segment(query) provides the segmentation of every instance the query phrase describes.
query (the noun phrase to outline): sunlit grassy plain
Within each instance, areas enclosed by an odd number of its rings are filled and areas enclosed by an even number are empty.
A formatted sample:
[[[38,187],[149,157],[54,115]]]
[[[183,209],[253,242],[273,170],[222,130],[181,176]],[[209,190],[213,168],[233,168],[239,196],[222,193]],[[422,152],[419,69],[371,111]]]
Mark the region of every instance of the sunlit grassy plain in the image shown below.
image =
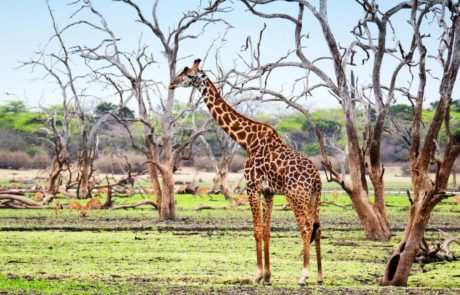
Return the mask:
[[[84,218],[74,216],[70,218],[66,210],[57,215],[50,210],[0,210],[0,292],[17,293],[75,294],[190,293],[228,293],[232,294],[271,293],[304,293],[305,289],[296,286],[302,264],[300,255],[302,248],[292,211],[281,211],[284,197],[276,195],[272,226],[271,252],[272,256],[272,286],[253,286],[251,281],[256,269],[251,213],[247,205],[234,209],[193,211],[194,207],[201,204],[220,206],[228,205],[222,196],[215,196],[213,201],[188,195],[177,195],[178,220],[173,222],[160,222],[156,212],[149,208],[132,210],[91,212]],[[386,260],[399,240],[405,225],[409,204],[405,196],[390,196],[386,198],[394,235],[390,242],[374,242],[365,240],[355,213],[349,206],[345,208],[322,204],[321,217],[323,230],[322,249],[325,278],[323,286],[316,286],[316,260],[312,255],[312,274],[307,288],[314,293],[370,293],[421,293],[460,294],[460,261],[428,264],[423,269],[415,263],[407,289],[377,287],[377,280],[382,274]],[[446,202],[436,208],[427,236],[430,243],[442,237],[435,229],[442,229],[456,236],[460,236],[460,213]],[[136,196],[132,198],[116,198],[118,204],[133,202],[142,197]],[[338,204],[349,205],[350,201],[344,196],[339,196]],[[451,243],[451,250],[460,257],[460,246]]]

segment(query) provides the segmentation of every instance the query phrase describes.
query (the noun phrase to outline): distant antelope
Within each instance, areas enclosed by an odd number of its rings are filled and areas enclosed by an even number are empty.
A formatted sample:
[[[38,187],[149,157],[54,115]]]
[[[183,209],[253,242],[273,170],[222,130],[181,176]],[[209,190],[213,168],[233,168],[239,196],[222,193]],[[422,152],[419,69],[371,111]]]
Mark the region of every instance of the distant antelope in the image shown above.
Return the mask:
[[[95,197],[99,197],[102,196],[103,193],[106,197],[108,194],[108,192],[109,188],[107,187],[101,187],[103,188],[98,188],[95,193],[94,195]]]
[[[68,204],[69,210],[69,217],[71,217],[72,210],[74,210],[74,209],[79,211],[81,216],[82,217],[86,216],[86,206],[83,205],[77,202],[72,202]]]
[[[335,189],[333,192],[332,190],[332,196],[333,200],[332,203],[335,204],[336,204],[337,200],[338,193]]]
[[[53,210],[55,213],[57,215],[63,207],[59,200],[56,200],[53,205]]]
[[[10,189],[18,189],[20,188],[20,184],[18,183],[12,182],[14,183],[12,183],[7,187]]]
[[[174,191],[175,194],[185,194],[187,190],[187,185],[180,185],[176,187]]]
[[[126,193],[129,197],[130,196],[136,193],[136,191],[137,190],[133,189],[126,188]]]
[[[151,195],[155,195],[155,193],[154,189],[151,189],[145,188],[143,189],[144,193]]]
[[[44,197],[44,194],[41,192],[37,191],[35,194],[33,199],[38,202],[42,201]]]
[[[238,206],[245,204],[248,204],[249,202],[249,197],[246,195],[235,195],[233,198],[234,202],[235,200],[235,205]]]
[[[86,210],[98,210],[98,211],[102,208],[102,204],[100,200],[96,197],[94,197],[87,202],[85,206],[86,208]]]
[[[451,207],[454,207],[454,204],[457,203],[459,208],[460,208],[460,196],[456,195],[455,194],[452,198],[451,202],[449,203],[453,206]]]
[[[198,196],[208,195],[209,188],[205,186],[199,186],[195,187],[195,194],[196,198]]]

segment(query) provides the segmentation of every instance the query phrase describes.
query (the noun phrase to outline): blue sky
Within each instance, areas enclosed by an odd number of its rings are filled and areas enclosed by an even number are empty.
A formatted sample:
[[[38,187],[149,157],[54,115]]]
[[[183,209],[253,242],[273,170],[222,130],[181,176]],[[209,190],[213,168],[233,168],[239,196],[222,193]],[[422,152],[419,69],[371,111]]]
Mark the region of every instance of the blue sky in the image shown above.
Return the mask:
[[[51,80],[42,80],[42,74],[38,72],[31,73],[30,69],[16,69],[19,65],[18,61],[29,60],[37,49],[45,45],[52,33],[51,20],[44,0],[23,0],[19,1],[0,1],[0,32],[2,39],[0,46],[0,101],[18,98],[24,99],[32,106],[59,102],[59,93]],[[225,67],[230,68],[241,53],[240,49],[248,35],[257,36],[265,21],[268,26],[262,48],[264,62],[273,61],[293,47],[293,26],[287,21],[275,20],[271,21],[258,18],[246,11],[242,4],[235,0],[233,5],[234,11],[222,16],[235,27],[228,32],[226,43],[221,52],[221,58]],[[122,44],[126,50],[133,49],[142,33],[142,40],[149,45],[159,63],[152,72],[156,80],[163,80],[168,83],[164,70],[165,68],[159,44],[143,26],[135,22],[135,16],[132,10],[119,3],[114,3],[107,0],[95,0],[94,5],[103,12],[110,25],[118,36],[122,37]],[[347,45],[352,37],[349,32],[361,16],[361,9],[354,0],[329,1],[328,16],[333,32],[342,45]],[[180,57],[188,57],[179,63],[178,68],[189,66],[193,58],[203,56],[212,40],[223,33],[222,26],[211,26],[200,41],[186,42],[180,52]],[[310,59],[323,55],[327,50],[318,23],[310,13],[306,12],[304,18],[304,32],[309,34],[310,38],[304,41],[305,52]],[[194,7],[200,1],[186,0],[162,0],[159,5],[158,12],[161,24],[165,28],[172,27],[182,13]],[[70,22],[69,17],[75,8],[66,5],[69,1],[55,0],[50,2],[61,28]],[[100,36],[87,30],[74,30],[65,36],[67,44],[96,43]],[[290,89],[292,82],[296,77],[294,70],[275,74],[273,80],[273,88],[280,91]],[[393,21],[398,37],[406,43],[410,37],[411,30],[406,22],[408,13],[401,13]],[[336,105],[335,100],[325,91],[319,91],[306,104],[316,107],[328,107]],[[296,14],[296,6],[290,3],[267,6],[265,10]],[[387,58],[384,61],[382,77],[388,82],[395,61]],[[370,80],[370,62],[366,67],[356,69],[362,83]],[[150,17],[150,11],[153,1],[137,1],[144,9],[146,15]],[[429,100],[437,99],[437,84],[429,84]],[[322,62],[321,67],[332,76],[333,70],[328,62]],[[391,5],[395,1],[380,1],[382,10]],[[401,82],[404,86],[409,77],[408,72],[401,74]],[[431,51],[436,49],[435,40],[428,44]],[[210,68],[214,66],[210,60],[205,66]],[[453,97],[458,96],[458,85]],[[393,43],[390,37],[388,42]]]

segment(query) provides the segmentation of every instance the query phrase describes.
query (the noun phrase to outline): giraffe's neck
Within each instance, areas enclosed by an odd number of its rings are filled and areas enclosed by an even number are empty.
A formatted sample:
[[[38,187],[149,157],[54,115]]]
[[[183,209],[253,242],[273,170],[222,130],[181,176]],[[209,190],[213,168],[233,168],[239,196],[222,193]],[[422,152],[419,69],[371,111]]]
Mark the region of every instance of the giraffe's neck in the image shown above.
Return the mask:
[[[199,90],[202,94],[205,102],[212,115],[225,132],[243,148],[250,154],[256,153],[262,146],[270,142],[277,141],[281,141],[276,131],[270,126],[262,123],[256,122],[246,117],[239,113],[226,103],[219,93],[214,84],[207,78],[206,78],[199,87]]]

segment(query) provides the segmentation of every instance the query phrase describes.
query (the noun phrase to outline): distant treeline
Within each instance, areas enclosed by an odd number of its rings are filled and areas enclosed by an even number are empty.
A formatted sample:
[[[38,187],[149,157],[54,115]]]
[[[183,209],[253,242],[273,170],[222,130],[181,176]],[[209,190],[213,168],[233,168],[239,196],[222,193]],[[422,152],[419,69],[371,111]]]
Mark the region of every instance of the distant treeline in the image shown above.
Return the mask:
[[[45,168],[50,162],[50,157],[52,153],[51,136],[47,131],[47,119],[50,113],[59,114],[59,106],[51,107],[46,110],[29,109],[23,101],[9,101],[0,105],[0,168],[20,169]],[[292,113],[282,116],[277,116],[273,114],[258,114],[255,119],[270,124],[276,128],[279,133],[291,146],[313,158],[319,155],[319,148],[315,134],[311,124],[303,114],[297,113]],[[101,160],[95,162],[95,168],[104,172],[119,172],[121,168],[117,161],[116,157],[110,156],[116,151],[126,153],[134,166],[142,164],[142,157],[125,140],[128,135],[123,127],[116,120],[110,120],[105,123],[99,136],[99,146],[97,150],[97,155]],[[382,159],[384,163],[404,163],[408,160],[407,147],[403,138],[404,134],[400,134],[394,130],[395,125],[411,124],[413,111],[410,105],[396,104],[390,107],[387,126],[382,145]],[[327,144],[329,155],[338,162],[342,161],[343,155],[347,143],[345,134],[344,121],[341,109],[320,109],[312,112],[312,116],[323,133]],[[210,162],[203,160],[207,155],[199,147],[194,149],[191,159],[181,164],[205,170],[212,170]],[[114,110],[116,106],[110,103],[104,102],[87,112],[90,120],[95,120],[105,112]],[[454,124],[455,129],[460,129],[460,100],[455,100],[451,112],[451,120]],[[244,153],[240,152],[234,159],[233,163],[230,167],[231,172],[242,169]],[[210,133],[206,138],[218,158],[220,156],[218,140]],[[424,122],[428,123],[433,116],[435,105],[430,105],[424,113]],[[69,146],[70,150],[77,151],[80,144],[78,136],[70,138]],[[125,117],[133,116],[133,111],[125,107],[122,111]],[[142,126],[139,125],[134,135],[141,141]],[[365,122],[360,118],[365,114],[358,112],[358,122]],[[441,149],[444,142],[442,133],[439,139]],[[371,112],[371,117],[376,115]],[[181,142],[179,137],[176,142]]]

